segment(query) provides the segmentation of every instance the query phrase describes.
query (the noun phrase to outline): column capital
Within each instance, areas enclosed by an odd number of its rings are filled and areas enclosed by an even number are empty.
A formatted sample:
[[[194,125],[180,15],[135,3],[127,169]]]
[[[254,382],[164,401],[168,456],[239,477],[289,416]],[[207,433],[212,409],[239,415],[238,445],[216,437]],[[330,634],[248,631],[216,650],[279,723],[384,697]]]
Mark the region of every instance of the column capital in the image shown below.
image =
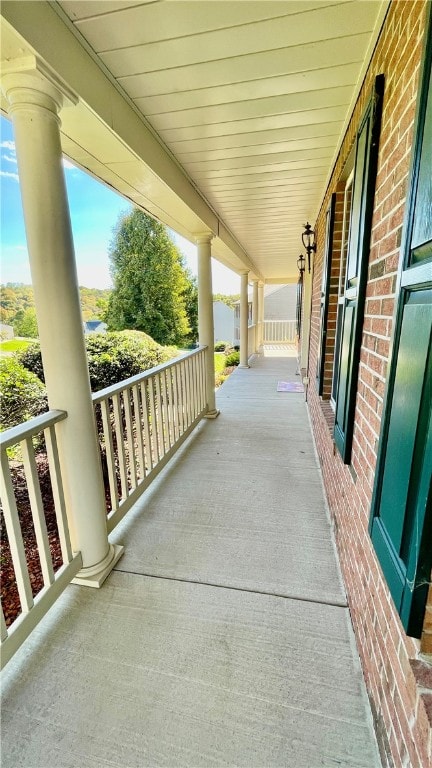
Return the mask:
[[[204,232],[194,234],[194,237],[196,244],[210,244],[213,238],[214,238],[214,234],[213,233],[208,231],[204,231]]]
[[[11,111],[16,107],[23,105],[39,106],[56,113],[63,107],[78,104],[78,98],[72,90],[36,56],[31,55],[12,60],[2,64],[1,87],[4,94],[11,107]]]

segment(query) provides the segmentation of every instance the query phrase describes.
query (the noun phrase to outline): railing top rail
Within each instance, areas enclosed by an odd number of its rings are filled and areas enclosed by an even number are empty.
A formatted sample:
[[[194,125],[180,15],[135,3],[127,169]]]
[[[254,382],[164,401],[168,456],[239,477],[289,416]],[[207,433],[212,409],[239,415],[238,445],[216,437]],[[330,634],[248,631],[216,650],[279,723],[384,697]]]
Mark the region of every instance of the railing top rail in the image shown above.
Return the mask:
[[[60,410],[51,410],[24,423],[6,430],[0,434],[0,446],[1,450],[5,450],[10,447],[30,437],[51,426],[67,417],[67,412]]]
[[[173,359],[145,371],[116,384],[105,388],[92,394],[93,405],[101,402],[107,398],[119,393],[125,389],[141,382],[162,371],[177,365],[186,358],[195,356],[207,348],[204,344],[195,349],[184,353]]]

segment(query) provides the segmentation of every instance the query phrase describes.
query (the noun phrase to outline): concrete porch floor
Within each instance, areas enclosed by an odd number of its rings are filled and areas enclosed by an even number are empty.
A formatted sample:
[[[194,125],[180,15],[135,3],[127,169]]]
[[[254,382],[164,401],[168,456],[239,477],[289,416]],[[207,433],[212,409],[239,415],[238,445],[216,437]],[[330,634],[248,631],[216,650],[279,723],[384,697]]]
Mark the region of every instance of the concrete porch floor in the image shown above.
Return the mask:
[[[2,731],[2,768],[89,768],[114,766],[118,768],[197,768],[213,766],[312,768],[327,767],[374,768],[380,766],[367,700],[331,534],[303,394],[276,392],[277,381],[299,381],[292,352],[268,347],[247,370],[237,370],[218,392],[219,419],[202,422],[174,459],[113,534],[113,541],[125,544],[126,553],[100,591],[71,585],[3,672]]]

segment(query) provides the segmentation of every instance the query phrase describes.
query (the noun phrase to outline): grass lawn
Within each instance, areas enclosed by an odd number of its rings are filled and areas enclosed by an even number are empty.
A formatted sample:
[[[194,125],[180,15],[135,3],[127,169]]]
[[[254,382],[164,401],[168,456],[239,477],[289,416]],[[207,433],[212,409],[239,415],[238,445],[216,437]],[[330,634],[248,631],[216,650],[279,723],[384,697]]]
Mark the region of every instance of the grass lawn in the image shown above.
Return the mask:
[[[11,353],[20,350],[25,349],[33,340],[30,341],[21,339],[9,339],[11,340],[4,341],[0,343],[0,354],[7,353]]]

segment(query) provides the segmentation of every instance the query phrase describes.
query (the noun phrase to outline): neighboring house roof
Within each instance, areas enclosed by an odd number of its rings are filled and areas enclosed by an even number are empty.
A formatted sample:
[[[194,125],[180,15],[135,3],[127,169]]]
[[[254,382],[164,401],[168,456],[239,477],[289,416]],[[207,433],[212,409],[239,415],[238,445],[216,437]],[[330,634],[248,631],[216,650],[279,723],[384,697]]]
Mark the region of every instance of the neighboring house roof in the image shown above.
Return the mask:
[[[286,283],[286,284],[264,285],[264,298],[266,298],[281,290],[285,289],[289,286],[294,285],[291,283]],[[253,301],[253,290],[248,289],[248,300],[249,302]],[[240,298],[234,302],[235,306],[240,304]]]
[[[107,328],[107,324],[99,320],[92,320],[88,321],[84,321],[84,333],[99,332],[104,332]]]
[[[288,283],[286,284],[265,285],[264,290],[264,297],[266,298],[271,295],[281,290],[283,290],[287,288],[287,286],[292,285]]]

